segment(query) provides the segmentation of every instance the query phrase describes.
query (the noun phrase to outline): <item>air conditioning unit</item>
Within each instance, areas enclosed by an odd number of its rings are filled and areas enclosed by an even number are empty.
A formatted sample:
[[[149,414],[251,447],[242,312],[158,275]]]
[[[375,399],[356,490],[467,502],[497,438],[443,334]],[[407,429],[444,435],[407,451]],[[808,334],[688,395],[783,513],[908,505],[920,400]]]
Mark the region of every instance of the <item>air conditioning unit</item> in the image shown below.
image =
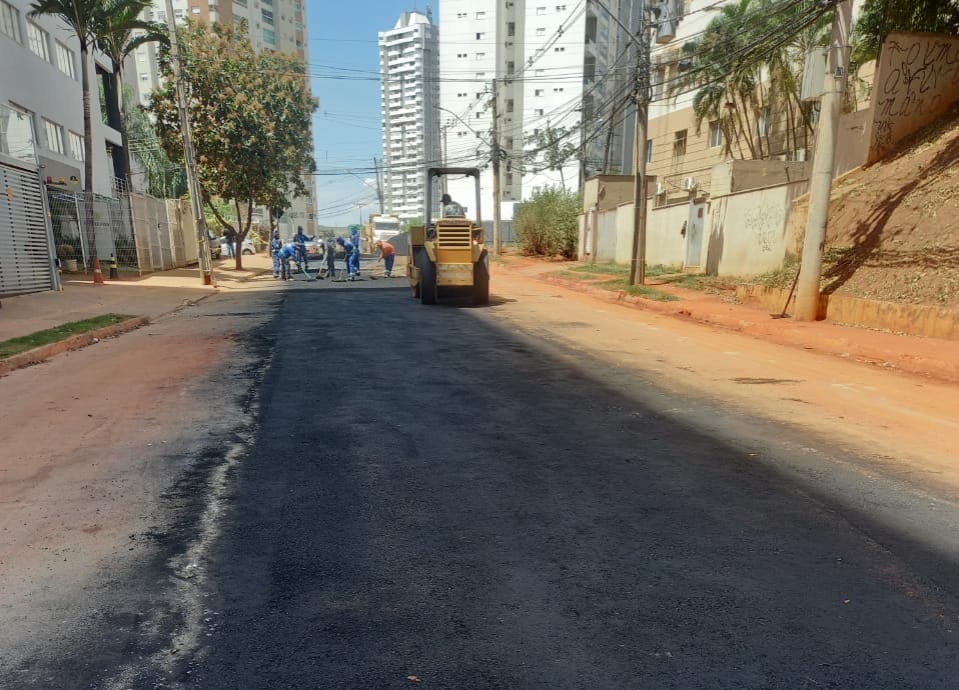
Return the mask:
[[[683,181],[683,189],[689,191],[693,191],[698,187],[698,183],[696,179],[692,177],[686,177]]]
[[[660,182],[656,182],[655,192],[656,196],[661,196],[666,194],[666,189],[664,184]]]

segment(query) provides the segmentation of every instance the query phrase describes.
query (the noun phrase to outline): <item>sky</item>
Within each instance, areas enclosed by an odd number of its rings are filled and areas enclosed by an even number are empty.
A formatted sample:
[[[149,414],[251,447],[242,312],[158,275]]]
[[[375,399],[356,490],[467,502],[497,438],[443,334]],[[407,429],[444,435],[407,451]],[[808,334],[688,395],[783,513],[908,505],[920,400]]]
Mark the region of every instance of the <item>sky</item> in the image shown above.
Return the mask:
[[[356,0],[334,3],[318,0],[307,0],[309,51],[309,69],[313,94],[319,101],[319,107],[313,118],[316,166],[317,224],[325,226],[343,226],[365,221],[371,213],[378,212],[373,158],[382,159],[378,32],[392,28],[403,11],[425,10],[428,4],[411,0]],[[438,10],[435,3],[432,7],[435,19]]]

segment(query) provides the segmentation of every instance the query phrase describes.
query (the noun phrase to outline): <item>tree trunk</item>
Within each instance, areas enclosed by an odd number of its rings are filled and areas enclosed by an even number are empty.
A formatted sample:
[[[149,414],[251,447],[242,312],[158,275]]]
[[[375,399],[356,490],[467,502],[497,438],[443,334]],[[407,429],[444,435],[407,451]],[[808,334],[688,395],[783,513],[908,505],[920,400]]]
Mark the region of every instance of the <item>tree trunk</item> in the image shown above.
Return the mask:
[[[126,187],[126,193],[129,216],[131,240],[136,248],[135,236],[136,232],[132,202],[132,173],[131,156],[129,148],[129,139],[126,124],[126,106],[122,88],[121,67],[120,63],[114,61],[113,80],[119,96],[121,144],[123,151],[123,163],[124,167],[123,176]],[[137,256],[137,262],[139,267],[139,256]]]
[[[94,222],[93,154],[93,145],[91,99],[88,46],[85,38],[81,37],[80,42],[81,68],[81,78],[83,102],[84,137],[84,218],[82,222],[84,223],[89,249],[91,262],[97,258],[96,233]]]

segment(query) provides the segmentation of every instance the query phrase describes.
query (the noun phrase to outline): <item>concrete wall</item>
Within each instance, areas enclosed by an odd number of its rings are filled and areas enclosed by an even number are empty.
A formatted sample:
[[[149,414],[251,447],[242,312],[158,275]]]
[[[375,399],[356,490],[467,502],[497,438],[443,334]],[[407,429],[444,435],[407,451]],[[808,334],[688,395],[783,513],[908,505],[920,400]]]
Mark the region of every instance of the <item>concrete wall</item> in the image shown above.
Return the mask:
[[[682,232],[683,225],[689,214],[689,203],[682,203],[650,210],[647,219],[647,232],[646,257],[648,265],[683,266],[686,248],[686,240]]]
[[[874,119],[868,159],[869,164],[879,160],[900,142],[918,129],[934,120],[959,99],[959,37],[918,33],[894,33],[889,36],[884,44],[878,64],[873,103]]]
[[[782,264],[787,249],[787,223],[793,200],[805,191],[808,184],[804,181],[711,199],[706,229],[707,243],[706,272],[717,275],[755,275],[779,268]]]
[[[583,209],[587,210],[597,206],[601,210],[613,208],[622,203],[632,201],[634,194],[632,175],[600,175],[585,180],[583,191]]]

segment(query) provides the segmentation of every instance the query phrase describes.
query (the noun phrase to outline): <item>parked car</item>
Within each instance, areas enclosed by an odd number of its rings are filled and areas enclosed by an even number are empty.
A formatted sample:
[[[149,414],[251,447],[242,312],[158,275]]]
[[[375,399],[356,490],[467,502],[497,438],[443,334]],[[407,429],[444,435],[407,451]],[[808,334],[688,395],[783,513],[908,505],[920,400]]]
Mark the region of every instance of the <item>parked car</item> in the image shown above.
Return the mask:
[[[312,235],[304,244],[307,252],[308,259],[313,260],[319,260],[323,254],[323,239]],[[283,243],[295,243],[292,238]]]
[[[256,253],[255,245],[251,238],[247,237],[242,241],[241,250],[242,254],[247,255],[251,255]],[[221,246],[222,256],[229,256],[231,251],[227,248],[228,240],[224,236],[217,239],[219,239]]]

